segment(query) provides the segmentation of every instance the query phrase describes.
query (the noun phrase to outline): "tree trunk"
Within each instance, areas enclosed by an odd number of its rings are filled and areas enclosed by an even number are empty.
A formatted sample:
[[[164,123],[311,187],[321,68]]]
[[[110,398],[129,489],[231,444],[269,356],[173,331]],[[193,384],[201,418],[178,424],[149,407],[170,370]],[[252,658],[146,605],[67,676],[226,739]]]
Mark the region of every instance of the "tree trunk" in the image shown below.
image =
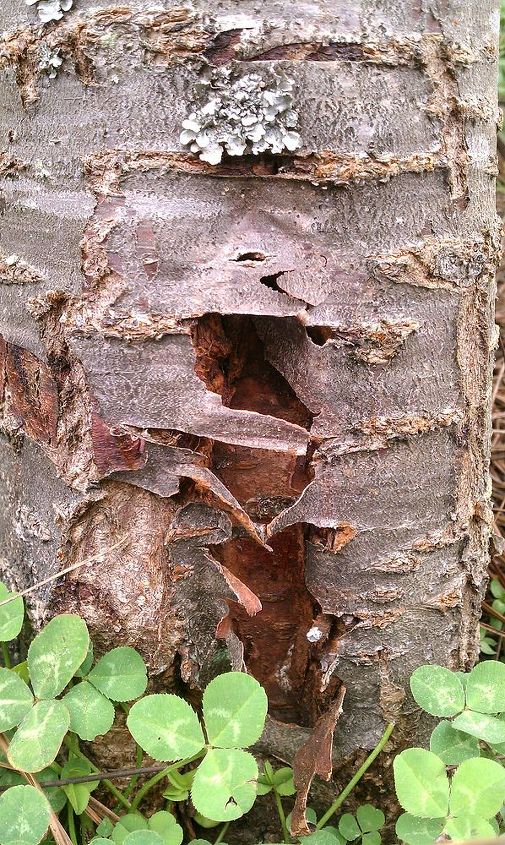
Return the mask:
[[[494,279],[499,237],[494,208],[497,0],[406,0],[309,0],[303,3],[197,0],[192,4],[76,0],[60,20],[40,26],[35,5],[0,0],[1,50],[2,223],[1,298],[3,429],[0,491],[3,577],[20,589],[67,567],[80,567],[30,595],[34,622],[59,609],[83,614],[99,646],[128,642],[142,650],[155,680],[198,689],[225,666],[245,667],[266,686],[270,702],[269,750],[287,759],[344,682],[348,690],[336,738],[340,758],[374,746],[389,720],[399,720],[398,740],[416,736],[416,712],[408,693],[408,675],[426,661],[464,669],[477,657],[477,623],[488,557],[490,526],[488,463]],[[206,104],[209,80],[226,98],[239,78],[249,87],[248,103],[282,84],[292,88],[291,145],[300,149],[227,156],[212,165],[179,141],[182,121]]]

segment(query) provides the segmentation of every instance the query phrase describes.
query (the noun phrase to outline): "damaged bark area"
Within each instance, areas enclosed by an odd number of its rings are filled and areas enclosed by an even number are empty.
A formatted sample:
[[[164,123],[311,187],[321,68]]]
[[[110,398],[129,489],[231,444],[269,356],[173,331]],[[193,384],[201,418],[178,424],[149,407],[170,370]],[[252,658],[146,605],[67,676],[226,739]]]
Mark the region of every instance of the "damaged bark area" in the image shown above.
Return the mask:
[[[427,660],[462,669],[476,657],[477,611],[484,578],[490,525],[486,475],[489,435],[487,417],[492,347],[492,287],[498,247],[492,192],[495,48],[479,17],[457,25],[455,14],[387,11],[380,2],[340,4],[311,3],[302,22],[276,6],[261,13],[245,0],[240,12],[225,2],[159,9],[80,3],[60,22],[38,29],[21,19],[2,39],[0,62],[7,70],[5,113],[23,115],[6,136],[2,192],[13,210],[0,257],[1,405],[5,447],[16,481],[0,477],[7,578],[18,563],[18,582],[34,580],[39,558],[50,569],[78,566],[44,597],[35,617],[68,608],[84,615],[100,649],[125,641],[142,650],[155,684],[200,690],[224,666],[250,671],[267,689],[272,720],[266,733],[281,759],[293,758],[293,739],[315,732],[296,760],[302,794],[315,773],[330,774],[332,732],[342,766],[378,741],[386,722],[398,720],[398,743],[417,730],[407,679],[414,668]],[[180,147],[180,125],[194,103],[194,87],[212,67],[229,67],[232,76],[277,71],[292,77],[303,145],[296,154],[228,157],[213,167]],[[58,51],[65,61],[56,80],[44,80],[40,66],[40,50]],[[40,503],[21,481],[31,474],[47,476]],[[54,112],[68,102],[65,125],[54,127]],[[295,826],[305,829],[301,804]],[[43,162],[38,137],[47,138]]]

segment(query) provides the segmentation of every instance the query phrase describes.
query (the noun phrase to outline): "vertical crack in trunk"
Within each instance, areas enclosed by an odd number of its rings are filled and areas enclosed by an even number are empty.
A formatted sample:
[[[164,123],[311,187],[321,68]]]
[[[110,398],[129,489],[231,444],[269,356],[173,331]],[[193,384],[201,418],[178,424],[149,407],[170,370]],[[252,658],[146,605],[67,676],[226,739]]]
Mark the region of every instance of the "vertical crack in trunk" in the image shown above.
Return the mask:
[[[238,603],[230,601],[226,629],[233,629],[244,645],[244,657],[249,670],[266,687],[272,715],[282,721],[309,724],[313,719],[313,704],[309,707],[304,689],[309,670],[311,646],[307,636],[318,609],[305,584],[305,527],[298,523],[272,539],[270,552],[236,531],[230,541],[213,549],[214,556],[259,597],[264,610],[251,618]],[[220,394],[224,405],[233,409],[255,411],[291,422],[310,430],[312,415],[296,395],[287,381],[266,359],[263,344],[256,329],[257,318],[239,315],[223,317],[213,314],[201,318],[194,327],[192,334],[196,355],[196,372],[209,389]],[[297,498],[313,477],[309,457],[297,455],[293,452],[253,449],[219,442],[214,444],[212,452],[212,469],[255,522],[265,525],[277,514]]]

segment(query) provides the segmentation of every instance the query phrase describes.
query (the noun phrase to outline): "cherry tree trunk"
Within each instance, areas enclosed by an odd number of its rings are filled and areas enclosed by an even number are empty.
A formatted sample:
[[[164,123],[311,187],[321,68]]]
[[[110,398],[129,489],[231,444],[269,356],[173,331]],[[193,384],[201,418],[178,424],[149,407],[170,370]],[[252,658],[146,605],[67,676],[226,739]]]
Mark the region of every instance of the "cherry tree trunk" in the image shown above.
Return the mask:
[[[497,12],[496,0],[365,0],[150,2],[146,0],[75,0],[71,9],[42,25],[39,4],[0,0],[1,253],[0,257],[1,405],[0,531],[2,577],[19,590],[70,567],[72,571],[29,595],[34,623],[63,608],[83,614],[100,649],[117,643],[136,645],[148,662],[154,684],[196,691],[223,668],[245,668],[266,686],[272,718],[263,745],[286,760],[345,684],[347,690],[335,750],[342,760],[374,746],[389,721],[396,720],[399,740],[415,737],[418,719],[407,688],[410,672],[425,661],[468,668],[477,657],[477,623],[485,578],[491,522],[488,473],[494,281],[499,235],[494,208]],[[231,125],[263,102],[266,123],[242,149]],[[207,155],[202,113],[222,121],[224,155]]]

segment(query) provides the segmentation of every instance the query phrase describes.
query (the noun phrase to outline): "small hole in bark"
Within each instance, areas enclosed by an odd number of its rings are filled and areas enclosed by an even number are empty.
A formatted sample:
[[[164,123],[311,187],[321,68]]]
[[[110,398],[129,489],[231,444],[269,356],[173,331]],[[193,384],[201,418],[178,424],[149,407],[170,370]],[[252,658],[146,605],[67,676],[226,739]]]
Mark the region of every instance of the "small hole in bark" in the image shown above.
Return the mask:
[[[322,346],[333,336],[332,328],[325,326],[307,326],[306,328],[307,334],[312,341],[317,345]]]
[[[258,251],[251,251],[247,252],[241,254],[234,259],[236,262],[253,261],[265,261],[267,256],[263,253]]]
[[[277,283],[277,279],[283,275],[284,275],[284,270],[271,275],[260,277],[260,283],[272,290],[282,293],[284,293]]]

